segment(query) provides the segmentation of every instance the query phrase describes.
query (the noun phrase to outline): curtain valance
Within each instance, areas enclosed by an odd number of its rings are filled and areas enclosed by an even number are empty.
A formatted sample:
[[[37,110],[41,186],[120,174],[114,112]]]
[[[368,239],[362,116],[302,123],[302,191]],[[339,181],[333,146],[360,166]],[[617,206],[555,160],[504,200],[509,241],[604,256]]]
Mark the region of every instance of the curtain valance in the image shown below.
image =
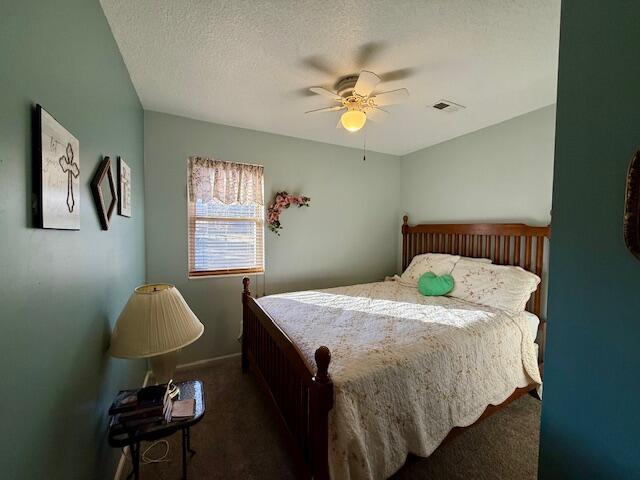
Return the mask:
[[[227,205],[236,204],[251,204],[264,205],[263,190],[263,166],[228,162],[195,156],[189,158],[188,164],[189,196],[189,202],[195,202],[199,200],[206,202],[217,200]]]

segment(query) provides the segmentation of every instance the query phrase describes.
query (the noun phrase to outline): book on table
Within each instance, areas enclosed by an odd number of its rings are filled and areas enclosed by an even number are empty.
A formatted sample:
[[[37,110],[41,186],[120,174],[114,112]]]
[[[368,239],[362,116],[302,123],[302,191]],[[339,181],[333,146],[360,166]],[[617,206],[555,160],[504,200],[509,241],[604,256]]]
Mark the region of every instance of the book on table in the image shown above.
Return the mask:
[[[195,415],[195,399],[191,398],[191,399],[178,400],[173,402],[171,413],[171,420],[183,420],[191,418]]]
[[[172,403],[169,394],[169,384],[165,384],[141,388],[137,390],[124,390],[119,392],[111,406],[109,413],[113,418],[112,425],[120,425],[124,428],[136,428],[145,425],[159,422],[163,420],[169,421]]]

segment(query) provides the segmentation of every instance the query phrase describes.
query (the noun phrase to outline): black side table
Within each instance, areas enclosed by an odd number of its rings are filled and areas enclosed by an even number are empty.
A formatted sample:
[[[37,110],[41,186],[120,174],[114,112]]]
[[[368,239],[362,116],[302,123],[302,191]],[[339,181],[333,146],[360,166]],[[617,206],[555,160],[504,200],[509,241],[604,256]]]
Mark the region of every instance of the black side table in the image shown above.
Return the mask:
[[[148,425],[138,429],[132,429],[125,431],[113,431],[114,421],[112,416],[109,428],[108,441],[110,446],[117,448],[130,447],[133,469],[128,478],[133,475],[134,479],[139,480],[140,441],[153,441],[173,434],[178,431],[182,431],[182,465],[183,479],[187,479],[187,451],[193,456],[196,452],[190,448],[190,427],[198,423],[205,414],[205,404],[203,384],[200,380],[194,380],[176,383],[180,390],[180,395],[174,400],[195,399],[195,415],[190,418]]]

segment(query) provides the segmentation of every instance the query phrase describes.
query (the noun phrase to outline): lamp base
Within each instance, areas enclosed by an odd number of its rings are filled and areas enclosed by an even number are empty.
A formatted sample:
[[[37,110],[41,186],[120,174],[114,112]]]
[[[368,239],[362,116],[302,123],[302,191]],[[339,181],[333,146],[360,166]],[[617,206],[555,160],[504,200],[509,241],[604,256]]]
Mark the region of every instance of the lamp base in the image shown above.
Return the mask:
[[[177,357],[178,351],[174,351],[165,354],[152,357],[149,358],[151,370],[157,384],[170,383],[169,389],[169,393],[172,399],[176,398],[179,394],[179,389],[173,382],[173,378],[177,362]]]

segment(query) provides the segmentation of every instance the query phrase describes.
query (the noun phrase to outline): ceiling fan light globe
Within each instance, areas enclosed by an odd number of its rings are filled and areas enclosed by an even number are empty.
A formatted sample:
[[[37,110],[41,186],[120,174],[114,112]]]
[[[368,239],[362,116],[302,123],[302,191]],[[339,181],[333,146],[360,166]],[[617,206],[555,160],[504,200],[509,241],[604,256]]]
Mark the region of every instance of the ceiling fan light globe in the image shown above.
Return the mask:
[[[341,119],[341,124],[347,131],[352,132],[356,132],[361,129],[364,125],[366,121],[366,115],[364,112],[357,110],[350,110],[342,114]]]

